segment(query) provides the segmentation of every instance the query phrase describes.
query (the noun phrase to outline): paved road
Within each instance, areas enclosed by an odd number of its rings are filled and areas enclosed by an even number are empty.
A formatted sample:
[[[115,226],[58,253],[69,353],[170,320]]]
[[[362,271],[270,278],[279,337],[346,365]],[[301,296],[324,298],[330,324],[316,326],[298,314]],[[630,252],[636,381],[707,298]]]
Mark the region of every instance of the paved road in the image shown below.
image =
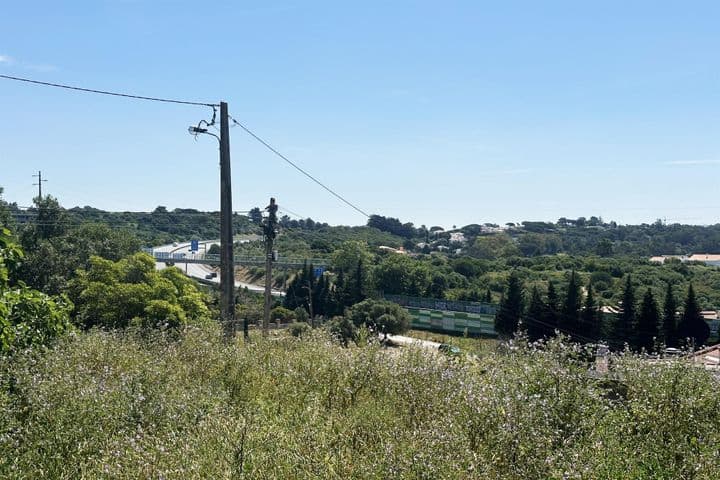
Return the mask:
[[[398,335],[388,335],[387,338],[394,343],[400,345],[413,345],[437,351],[441,344],[437,342],[419,339],[416,338]],[[383,338],[382,334],[380,334],[380,338]]]
[[[201,280],[219,284],[219,270],[203,264],[185,264],[185,266],[177,266],[189,276]],[[185,253],[190,258],[195,258],[193,254],[189,251],[190,246],[189,242],[172,244],[152,248],[154,252],[181,253]],[[235,288],[248,288],[248,290],[256,292],[264,292],[264,286],[261,286],[242,282],[235,280]],[[220,240],[207,240],[199,242],[201,251],[204,248],[209,249],[212,244],[219,244]],[[156,262],[156,268],[161,269],[166,267],[164,260]],[[277,290],[272,290],[272,295],[277,296],[285,296],[284,292]],[[212,272],[218,272],[218,276],[207,280],[206,276]]]

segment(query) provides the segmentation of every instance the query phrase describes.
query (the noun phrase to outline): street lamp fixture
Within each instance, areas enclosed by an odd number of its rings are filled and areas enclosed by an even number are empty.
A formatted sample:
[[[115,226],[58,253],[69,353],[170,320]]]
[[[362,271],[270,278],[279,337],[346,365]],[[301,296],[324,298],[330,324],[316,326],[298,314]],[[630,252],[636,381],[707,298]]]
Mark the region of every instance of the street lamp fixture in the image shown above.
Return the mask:
[[[188,128],[188,132],[192,135],[196,136],[196,138],[198,134],[205,134],[210,135],[214,137],[220,142],[220,138],[216,135],[210,132],[209,132],[207,128],[203,128],[199,126],[189,126]]]

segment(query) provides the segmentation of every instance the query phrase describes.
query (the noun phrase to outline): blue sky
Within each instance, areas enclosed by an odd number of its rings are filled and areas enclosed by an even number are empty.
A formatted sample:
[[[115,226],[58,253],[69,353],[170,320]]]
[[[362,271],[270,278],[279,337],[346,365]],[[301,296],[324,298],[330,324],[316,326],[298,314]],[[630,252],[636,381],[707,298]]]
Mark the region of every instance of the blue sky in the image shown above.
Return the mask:
[[[720,162],[720,3],[711,1],[493,2],[468,1],[320,2],[213,2],[99,0],[83,2],[5,2],[0,20],[0,73],[47,81],[154,96],[229,103],[230,113],[295,161],[364,210],[428,226],[598,216],[623,223],[651,222],[658,218],[693,224],[717,223],[720,212],[717,184]],[[89,205],[110,210],[151,210],[157,205],[208,210],[219,208],[219,170],[215,139],[189,137],[186,127],[210,116],[209,109],[122,100],[0,80],[0,181],[6,199],[28,206],[35,191],[31,175],[40,169],[49,181],[44,187],[67,207]],[[234,210],[266,205],[270,195],[291,212],[336,224],[363,224],[366,219],[290,168],[239,129],[231,129]]]

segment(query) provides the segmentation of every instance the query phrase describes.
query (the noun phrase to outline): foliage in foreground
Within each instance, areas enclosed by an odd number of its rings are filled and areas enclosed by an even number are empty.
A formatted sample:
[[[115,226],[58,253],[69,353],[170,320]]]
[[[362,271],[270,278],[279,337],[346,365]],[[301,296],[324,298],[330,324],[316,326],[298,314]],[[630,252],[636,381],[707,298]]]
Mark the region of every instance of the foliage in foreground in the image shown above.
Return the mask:
[[[24,256],[22,249],[15,243],[7,229],[0,227],[0,351],[5,353],[35,345],[44,345],[73,329],[70,319],[70,312],[73,306],[66,296],[51,296],[21,284],[11,285],[12,278]]]
[[[31,353],[0,363],[0,478],[240,478],[434,478],[713,478],[717,475],[720,410],[716,381],[705,371],[680,362],[651,364],[631,356],[615,358],[617,381],[591,379],[579,348],[554,341],[545,349],[512,348],[471,363],[413,349],[385,351],[376,346],[342,348],[317,334],[257,341],[245,346],[224,344],[216,331],[188,330],[177,342],[161,333],[137,335],[131,331],[80,333],[45,354]]]
[[[139,253],[116,262],[94,256],[90,258],[91,267],[86,271],[81,269],[72,283],[71,294],[77,308],[77,318],[85,327],[99,326],[107,328],[123,328],[131,324],[142,325],[147,327],[176,328],[183,327],[189,324],[200,324],[208,322],[210,313],[203,295],[198,289],[195,282],[182,274],[178,268],[167,268],[160,271],[156,270],[155,261],[147,254]]]

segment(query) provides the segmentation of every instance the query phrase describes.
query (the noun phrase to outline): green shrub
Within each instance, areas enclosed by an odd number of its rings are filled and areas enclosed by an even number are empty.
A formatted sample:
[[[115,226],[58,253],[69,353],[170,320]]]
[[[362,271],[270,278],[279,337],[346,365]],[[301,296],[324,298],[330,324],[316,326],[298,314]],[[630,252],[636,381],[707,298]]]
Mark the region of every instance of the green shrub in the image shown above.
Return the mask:
[[[74,330],[69,316],[73,306],[66,296],[53,297],[26,287],[21,286],[5,290],[0,289],[0,350],[5,351],[27,347],[33,345],[46,345],[56,338]]]
[[[306,309],[302,307],[298,307],[293,310],[295,317],[298,322],[304,322],[308,320],[309,319],[309,315]]]
[[[20,349],[35,345],[45,345],[73,329],[70,318],[73,305],[66,296],[50,296],[21,284],[10,287],[15,271],[24,257],[22,249],[15,243],[7,229],[3,228],[0,231],[0,353]]]
[[[291,322],[297,320],[293,311],[281,306],[277,306],[270,311],[270,317],[271,321],[276,322],[286,323]]]
[[[354,341],[357,336],[357,328],[348,318],[341,316],[336,316],[324,324],[325,329],[334,337],[338,339],[343,345],[347,346],[349,341]]]
[[[178,328],[189,324],[200,325],[209,321],[210,313],[204,296],[197,288],[195,282],[187,277],[178,268],[167,268],[157,272],[153,258],[142,253],[115,262],[97,257],[90,258],[91,267],[86,271],[79,271],[77,277],[72,282],[71,287],[79,321],[87,327],[98,326],[113,328],[125,328],[135,319],[144,326],[156,326],[164,328]]]
[[[288,325],[288,332],[295,337],[300,337],[307,333],[312,328],[307,323],[303,322],[295,322]]]
[[[400,306],[391,302],[368,299],[352,306],[348,312],[348,317],[355,326],[365,325],[373,328],[377,331],[392,334],[402,333],[408,330],[410,325],[410,317],[406,310]]]

